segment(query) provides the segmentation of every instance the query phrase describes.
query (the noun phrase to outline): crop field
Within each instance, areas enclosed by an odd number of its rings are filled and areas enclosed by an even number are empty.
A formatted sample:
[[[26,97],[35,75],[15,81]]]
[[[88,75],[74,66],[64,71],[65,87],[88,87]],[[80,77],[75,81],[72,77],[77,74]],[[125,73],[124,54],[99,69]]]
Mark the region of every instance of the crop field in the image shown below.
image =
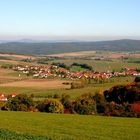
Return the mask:
[[[10,83],[5,83],[0,85],[0,86],[5,87],[24,87],[39,88],[53,89],[60,88],[68,88],[71,86],[65,85],[62,83],[67,81],[63,80],[53,80],[39,79],[29,79],[27,80],[23,80]]]
[[[2,56],[3,57],[7,57],[19,59],[18,58],[22,59],[29,58],[35,59],[34,58],[34,57],[30,55],[22,55],[12,54],[0,53],[0,58]]]
[[[15,74],[16,73],[18,77],[18,74],[12,70],[6,69],[4,69],[0,68],[0,76],[5,77],[13,77]]]
[[[66,53],[59,54],[55,54],[49,55],[48,56],[63,57],[78,57],[76,56],[80,57],[85,56],[90,56],[95,55],[96,51],[82,51],[78,52]]]
[[[65,139],[63,138],[78,140],[115,140],[138,140],[140,136],[140,123],[139,119],[135,118],[125,118],[105,117],[93,116],[68,115],[40,113],[36,113],[14,112],[0,112],[0,124],[0,128],[7,129],[10,131],[14,131],[18,134],[26,134],[40,136],[44,136],[53,137],[59,139]]]
[[[100,57],[103,56],[105,58],[116,59],[124,57],[129,57],[138,58],[140,57],[140,53],[138,52],[133,53],[125,52],[116,52],[102,51],[79,51],[81,52],[76,52],[64,53],[56,54],[48,55],[48,56],[63,57],[78,57],[93,56],[93,57],[96,56]]]

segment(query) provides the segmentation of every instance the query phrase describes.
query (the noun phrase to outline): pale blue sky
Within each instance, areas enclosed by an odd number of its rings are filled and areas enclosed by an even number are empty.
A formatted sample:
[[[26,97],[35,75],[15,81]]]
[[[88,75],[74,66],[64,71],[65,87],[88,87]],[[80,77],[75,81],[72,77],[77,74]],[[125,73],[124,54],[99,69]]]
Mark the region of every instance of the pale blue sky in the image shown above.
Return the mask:
[[[9,39],[24,38],[47,39],[93,39],[93,40],[121,38],[135,38],[140,39],[140,0],[0,0],[0,39]]]

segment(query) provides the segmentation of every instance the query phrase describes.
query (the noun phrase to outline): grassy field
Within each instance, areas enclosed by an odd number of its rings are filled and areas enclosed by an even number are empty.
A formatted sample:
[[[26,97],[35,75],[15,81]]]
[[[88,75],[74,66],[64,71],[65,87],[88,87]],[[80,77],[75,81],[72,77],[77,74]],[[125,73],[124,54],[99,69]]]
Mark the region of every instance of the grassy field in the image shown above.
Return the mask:
[[[61,138],[65,138],[79,140],[138,140],[140,136],[140,123],[139,119],[135,118],[124,118],[106,117],[77,115],[63,115],[55,114],[39,113],[35,113],[13,112],[0,112],[0,124],[0,128],[7,129],[11,131],[14,131],[19,134],[25,134],[46,136],[51,137],[55,137],[59,139]]]
[[[73,58],[68,59],[52,60],[47,61],[48,63],[57,62],[64,63],[68,65],[70,65],[75,62],[75,63],[79,63],[83,64],[84,63],[89,65],[93,67],[93,70],[98,71],[116,70],[118,71],[125,67],[132,67],[139,68],[140,70],[140,62],[139,64],[140,58],[140,53],[131,53],[111,52],[107,52],[101,51],[97,52],[93,51],[88,51],[90,52],[73,52],[73,53],[57,54],[52,56],[71,56],[71,55],[77,57],[76,59],[71,59]],[[39,58],[36,56],[31,56],[15,55],[11,55],[17,58],[15,59],[17,60],[0,60],[0,65],[9,64],[14,64],[31,65],[33,64],[40,65],[35,62],[37,61],[33,61],[32,63],[22,62],[20,58],[27,58],[31,57],[33,60]],[[102,57],[107,58],[104,60],[88,60],[79,58],[78,56],[82,56],[80,55],[87,57],[87,58],[92,56],[95,57]],[[122,56],[128,58],[126,59],[122,59]],[[7,56],[9,56],[9,54],[4,54]],[[76,68],[79,70],[79,69],[81,70],[80,68]],[[75,69],[74,67],[72,70]],[[109,61],[108,59],[109,57]],[[137,60],[137,64],[136,62]]]
[[[69,59],[67,60],[55,60],[48,62],[50,63],[54,62],[58,62],[63,63],[69,66],[74,63],[85,64],[87,64],[93,67],[93,70],[98,71],[109,71],[107,70],[113,71],[111,70],[119,71],[123,68],[128,67],[132,68],[136,68],[140,69],[140,63],[128,63],[127,61],[123,61],[119,59],[118,60],[116,59],[111,61],[99,60],[101,61],[97,60],[92,60],[76,59]]]
[[[35,98],[44,98],[56,94],[60,95],[65,94],[66,94],[70,95],[72,99],[74,99],[82,94],[87,93],[93,93],[98,92],[102,93],[103,91],[108,89],[115,85],[122,85],[127,84],[133,81],[134,79],[134,77],[117,77],[119,78],[114,78],[110,79],[111,81],[107,83],[103,83],[97,84],[93,83],[84,87],[84,88],[75,89],[63,88],[58,87],[56,88],[48,88],[46,84],[46,88],[45,86],[38,87],[40,86],[27,87],[29,86],[22,87],[24,86],[19,87],[13,86],[1,86],[0,84],[0,92],[7,94],[17,93],[18,94],[25,94],[29,95],[34,94]],[[14,84],[13,82],[12,84]],[[53,86],[55,86],[54,84]]]
[[[109,117],[73,115],[67,115],[40,113],[18,112],[10,112],[0,111],[0,140],[24,140],[28,139],[39,140],[97,140],[138,140],[140,137],[140,123],[139,119],[135,118],[121,118]],[[66,94],[70,95],[72,100],[84,93],[94,93],[98,92],[103,93],[103,91],[108,89],[116,85],[122,85],[127,84],[133,81],[135,77],[118,77],[109,79],[106,83],[95,83],[91,80],[91,84],[87,85],[83,88],[76,89],[72,89],[62,84],[63,80],[61,79],[56,79],[48,84],[48,81],[44,81],[37,79],[27,78],[26,75],[21,75],[21,77],[18,77],[19,73],[11,70],[4,69],[0,69],[0,93],[10,94],[14,93],[21,94],[25,94],[29,95],[34,94],[36,100],[41,100],[49,96],[53,96],[55,94],[61,95]],[[125,67],[131,67],[140,68],[140,63],[132,63],[118,59],[111,61],[80,60],[58,60],[54,62],[58,62],[65,63],[70,66],[73,62],[80,63],[84,63],[92,66],[94,70],[99,71],[116,70],[120,70]],[[16,64],[20,64],[20,61],[9,61],[5,60],[5,61],[0,62],[0,64],[11,63]],[[80,68],[73,67],[73,70],[84,70]],[[50,63],[55,61],[49,61]],[[21,64],[27,64],[26,62]],[[47,88],[52,87],[53,88]]]

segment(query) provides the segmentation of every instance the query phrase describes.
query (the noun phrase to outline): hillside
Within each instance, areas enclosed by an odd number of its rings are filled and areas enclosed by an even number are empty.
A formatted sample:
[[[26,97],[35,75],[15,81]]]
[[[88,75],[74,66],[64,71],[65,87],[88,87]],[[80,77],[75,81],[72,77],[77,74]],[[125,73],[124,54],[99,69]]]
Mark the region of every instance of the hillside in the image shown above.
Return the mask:
[[[13,42],[1,43],[0,46],[0,52],[4,53],[8,53],[25,54],[46,54],[44,55],[51,54],[55,54],[69,52],[86,51],[92,51],[96,50],[103,51],[140,51],[140,40],[116,40],[112,41],[107,41],[89,42],[56,42],[52,43],[40,42],[41,43],[35,42]]]
[[[138,140],[140,136],[140,123],[139,119],[135,118],[122,118],[108,117],[90,116],[84,115],[71,115],[51,114],[43,113],[11,112],[3,112],[5,111],[1,112],[0,119],[4,120],[0,122],[0,128],[16,132],[18,134],[16,135],[22,134],[26,134],[26,140],[28,135],[40,136],[46,136],[50,137],[54,140],[65,140],[63,139],[70,140],[122,140]],[[13,136],[10,135],[10,133],[5,135],[0,133],[0,139],[4,137],[5,138],[13,140],[12,139]],[[41,138],[37,140],[45,140]]]

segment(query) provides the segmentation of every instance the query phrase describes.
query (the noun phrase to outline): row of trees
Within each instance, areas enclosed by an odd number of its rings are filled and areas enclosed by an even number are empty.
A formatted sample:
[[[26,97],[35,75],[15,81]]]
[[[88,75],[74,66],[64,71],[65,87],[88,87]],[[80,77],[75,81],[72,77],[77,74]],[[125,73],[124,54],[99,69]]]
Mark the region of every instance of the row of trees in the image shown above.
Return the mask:
[[[74,101],[72,101],[69,95],[64,94],[60,97],[61,96],[54,96],[54,98],[48,98],[42,101],[34,101],[32,97],[25,94],[20,94],[13,98],[9,98],[7,102],[2,104],[1,105],[1,110],[19,111],[36,111],[52,113],[70,113],[87,114],[95,114],[96,112],[96,103],[94,99],[92,94],[85,94],[78,98]]]

